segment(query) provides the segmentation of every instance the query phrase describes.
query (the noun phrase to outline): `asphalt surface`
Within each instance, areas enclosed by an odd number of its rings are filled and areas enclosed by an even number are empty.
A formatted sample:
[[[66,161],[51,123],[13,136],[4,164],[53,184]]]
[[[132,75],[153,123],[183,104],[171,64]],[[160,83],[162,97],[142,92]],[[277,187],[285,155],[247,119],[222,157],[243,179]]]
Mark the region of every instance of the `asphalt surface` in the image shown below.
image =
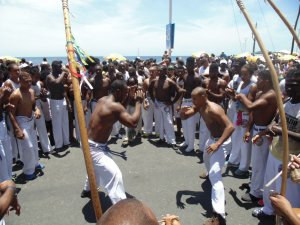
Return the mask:
[[[201,155],[193,154],[186,155],[167,147],[159,147],[155,146],[156,139],[142,139],[142,143],[125,148],[121,147],[122,140],[110,144],[114,159],[122,171],[125,188],[129,197],[134,197],[146,203],[154,212],[158,220],[167,213],[178,215],[182,225],[197,225],[202,224],[211,216],[212,210],[210,197],[211,187],[209,180],[200,179],[199,174],[204,171],[204,165],[201,159]],[[32,181],[24,182],[20,168],[15,167],[17,174],[17,187],[20,188],[19,199],[22,209],[19,217],[12,213],[5,217],[6,225],[76,225],[95,224],[96,220],[94,215],[91,201],[87,198],[80,198],[85,179],[85,166],[82,152],[80,148],[73,147],[56,155],[50,155],[50,158],[41,158],[41,162],[46,166],[43,172],[38,171],[38,178]],[[240,199],[247,189],[241,190],[250,179],[238,179],[233,177],[231,172],[223,168],[223,180],[225,188],[227,221],[227,225],[239,225],[274,224],[273,220],[261,221],[251,215],[252,210],[256,205],[242,202]],[[101,191],[100,196],[103,211],[112,205],[107,195]]]

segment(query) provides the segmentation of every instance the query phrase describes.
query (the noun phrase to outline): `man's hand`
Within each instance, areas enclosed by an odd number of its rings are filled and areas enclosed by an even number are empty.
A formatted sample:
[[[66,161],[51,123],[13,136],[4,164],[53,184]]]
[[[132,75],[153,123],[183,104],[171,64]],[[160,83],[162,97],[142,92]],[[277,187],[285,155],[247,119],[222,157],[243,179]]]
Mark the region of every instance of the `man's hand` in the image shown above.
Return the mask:
[[[267,128],[269,134],[273,136],[276,136],[278,132],[278,128],[277,130],[278,125],[274,123],[271,123]]]
[[[35,113],[34,111],[34,116],[37,120],[38,119],[41,117],[41,113],[39,109],[40,108],[36,108]]]
[[[22,129],[19,128],[15,130],[15,135],[17,139],[24,139],[25,138],[25,134],[23,133]]]
[[[234,89],[230,88],[225,88],[225,92],[231,99],[235,99],[236,94]]]
[[[137,93],[134,94],[134,99],[139,102],[142,103],[144,99],[144,95],[143,91],[139,90],[135,92]]]
[[[281,195],[277,194],[279,195],[271,196],[269,197],[271,201],[273,207],[277,215],[280,215],[284,217],[289,217],[290,214],[294,212],[292,212],[292,207],[290,203],[286,198]]]
[[[250,132],[248,131],[246,131],[243,137],[243,141],[246,143],[249,143],[250,136]]]
[[[186,112],[191,108],[188,106],[184,106],[180,108],[180,118],[183,120],[187,119],[186,118]]]
[[[2,99],[3,97],[3,102],[7,102],[8,101],[10,96],[13,91],[10,87],[6,86],[4,86],[2,90],[3,90],[3,94]]]
[[[206,148],[207,153],[210,154],[211,154],[218,150],[219,146],[217,143],[214,143],[210,145]]]
[[[18,215],[19,217],[21,210],[21,206],[19,205],[18,198],[16,197],[14,197],[12,201],[8,210],[8,212],[11,211],[15,210],[16,211],[16,215]]]
[[[167,214],[165,217],[164,216],[161,224],[164,225],[181,225],[179,221],[179,217],[174,215]]]
[[[299,169],[300,167],[300,158],[296,157],[298,156],[292,155],[291,160],[291,165],[290,163],[289,168],[293,170],[294,169]]]
[[[259,142],[262,137],[260,135],[256,134],[252,139],[253,140],[251,140],[253,144],[255,144]]]
[[[149,102],[147,98],[145,98],[144,101],[143,106],[145,110],[148,110],[150,106]]]
[[[5,105],[4,106],[4,110],[7,112],[12,112],[15,108],[15,106],[9,103]]]

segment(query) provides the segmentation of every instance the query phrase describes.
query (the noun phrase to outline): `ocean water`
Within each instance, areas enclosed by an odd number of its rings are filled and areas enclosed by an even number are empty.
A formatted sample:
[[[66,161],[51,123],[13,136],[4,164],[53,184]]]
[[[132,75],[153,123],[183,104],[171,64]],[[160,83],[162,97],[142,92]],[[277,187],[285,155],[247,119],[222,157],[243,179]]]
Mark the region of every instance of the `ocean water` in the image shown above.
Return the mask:
[[[31,61],[34,65],[40,64],[43,60],[44,57],[28,57],[24,56],[26,57],[17,57],[20,58],[25,58],[27,62]],[[46,57],[48,62],[50,63],[55,60],[60,60],[65,64],[68,62],[67,57],[63,57],[60,56],[56,57]],[[156,62],[161,62],[162,58],[162,56],[141,56],[139,57],[143,60],[149,59],[151,58],[156,59]],[[180,57],[185,61],[188,56],[172,56],[172,61],[176,61],[176,57]],[[136,58],[136,56],[125,56],[125,58],[131,61],[134,61]],[[101,62],[105,60],[104,59],[103,56],[95,56],[95,57],[100,59]]]

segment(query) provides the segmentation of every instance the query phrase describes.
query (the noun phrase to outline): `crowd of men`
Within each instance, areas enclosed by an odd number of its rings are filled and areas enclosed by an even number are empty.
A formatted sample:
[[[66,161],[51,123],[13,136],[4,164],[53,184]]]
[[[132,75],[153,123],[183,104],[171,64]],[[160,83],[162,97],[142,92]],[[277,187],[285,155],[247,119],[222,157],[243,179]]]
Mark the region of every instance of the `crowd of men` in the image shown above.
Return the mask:
[[[244,202],[257,202],[264,207],[253,210],[252,215],[260,218],[274,215],[274,208],[264,185],[280,171],[282,164],[282,132],[275,93],[270,72],[262,62],[254,63],[248,62],[243,58],[236,59],[212,57],[204,54],[197,58],[188,57],[185,63],[180,57],[174,62],[166,55],[160,63],[152,59],[144,61],[137,59],[133,61],[102,61],[93,57],[87,60],[87,70],[84,75],[87,79],[81,83],[81,100],[88,130],[89,144],[96,174],[97,185],[104,186],[114,204],[126,198],[121,171],[111,158],[107,142],[109,138],[116,139],[122,138],[124,147],[133,144],[139,144],[141,138],[158,138],[156,144],[189,154],[195,152],[203,155],[206,171],[199,176],[204,179],[209,179],[212,185],[212,205],[214,213],[212,217],[206,224],[225,224],[225,197],[222,179],[222,169],[225,165],[234,170],[234,176],[248,178],[250,167],[252,172],[250,187],[250,192],[242,196]],[[60,61],[54,61],[50,64],[45,60],[39,65],[32,65],[24,59],[21,63],[9,62],[0,62],[0,80],[1,84],[0,107],[0,182],[13,179],[12,167],[14,163],[22,165],[24,177],[28,181],[36,178],[35,171],[45,168],[39,161],[39,155],[55,154],[81,142],[71,79],[71,74],[67,66]],[[289,133],[289,154],[300,157],[300,67],[297,61],[281,62],[274,60],[274,65],[277,71],[283,98]],[[287,198],[293,207],[300,207],[300,185],[289,180],[287,186]],[[269,190],[280,191],[280,177],[269,186]],[[89,183],[87,179],[81,197],[90,197]],[[199,143],[195,143],[195,133],[199,133]],[[121,135],[121,126],[125,127],[125,135]],[[185,140],[180,143],[175,143],[181,136]]]

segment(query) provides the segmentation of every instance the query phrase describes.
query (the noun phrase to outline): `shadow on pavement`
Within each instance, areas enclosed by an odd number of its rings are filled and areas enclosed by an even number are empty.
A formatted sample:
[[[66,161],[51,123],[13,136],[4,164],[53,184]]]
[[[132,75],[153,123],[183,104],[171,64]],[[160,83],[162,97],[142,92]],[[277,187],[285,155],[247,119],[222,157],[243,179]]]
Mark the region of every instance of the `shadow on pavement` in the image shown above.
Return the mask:
[[[96,217],[95,216],[93,206],[91,198],[82,209],[82,212],[86,221],[90,223],[97,223]],[[102,210],[102,214],[104,214],[112,205],[112,203],[108,195],[107,195],[103,192],[99,192],[99,196]],[[129,198],[136,198],[130,194],[126,192],[126,197]]]
[[[178,191],[176,195],[176,201],[177,207],[181,209],[185,209],[186,205],[186,204],[181,201],[183,200],[181,200],[183,196],[187,196],[186,203],[192,205],[196,205],[200,204],[202,208],[207,212],[201,214],[206,217],[210,217],[213,211],[212,206],[211,204],[207,204],[211,202],[211,186],[209,181],[208,179],[203,182],[201,186],[202,186],[203,192],[199,191],[192,191],[188,190]]]
[[[67,156],[70,152],[70,150],[68,150],[64,152],[56,152],[52,154],[54,157],[59,158],[63,158]]]

